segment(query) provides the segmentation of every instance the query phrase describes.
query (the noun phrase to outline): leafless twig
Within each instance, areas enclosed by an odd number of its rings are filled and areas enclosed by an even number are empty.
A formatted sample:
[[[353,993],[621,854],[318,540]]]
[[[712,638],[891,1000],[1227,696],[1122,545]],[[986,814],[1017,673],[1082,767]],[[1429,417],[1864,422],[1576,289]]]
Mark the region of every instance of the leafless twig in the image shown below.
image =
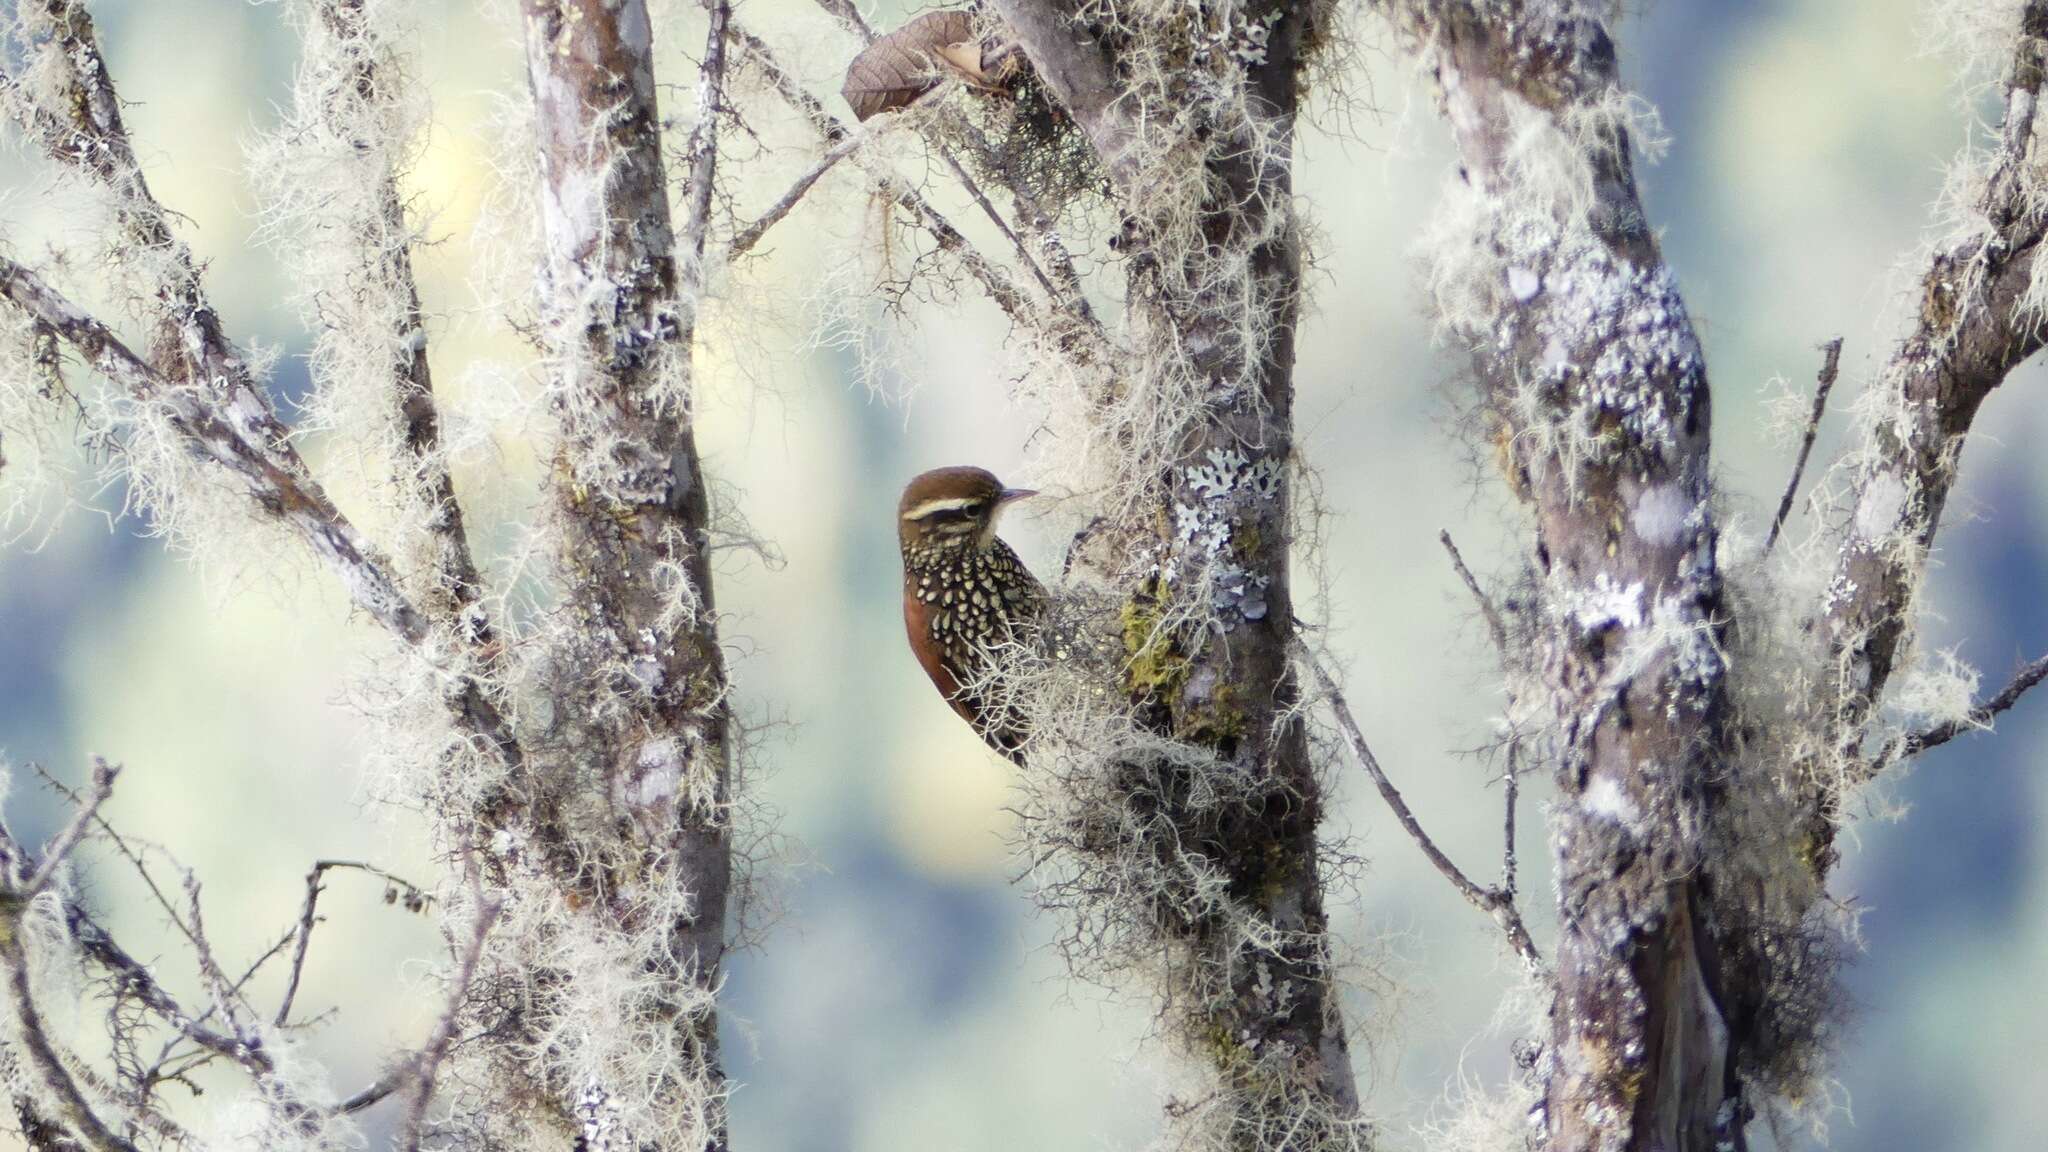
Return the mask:
[[[275,1070],[273,1063],[265,1052],[238,1038],[209,1029],[187,1011],[159,984],[147,966],[136,960],[80,908],[68,901],[64,908],[68,929],[85,955],[109,973],[118,989],[135,997],[190,1042],[203,1049],[234,1061],[256,1076],[266,1076]]]
[[[1069,311],[1072,317],[1102,339],[1106,338],[1082,290],[1063,242],[1052,229],[1052,221],[1027,188],[1015,180],[1003,180],[1026,227],[1035,233],[1047,249],[1054,266],[1050,275],[1005,216],[1000,212],[948,143],[927,133],[927,141],[983,213],[1011,245],[1021,266],[1044,288],[1050,300]],[[861,16],[851,0],[818,0],[819,5],[867,45],[875,42],[876,34]],[[949,128],[967,137],[973,150],[990,159],[995,151],[974,123],[956,107],[944,106],[938,112]],[[927,96],[938,96],[946,90],[943,86]]]
[[[285,990],[273,1018],[273,1025],[283,1027],[286,1023],[299,987],[312,933],[316,922],[317,900],[324,887],[321,880],[329,870],[348,870],[359,871],[386,880],[388,884],[401,886],[408,891],[408,909],[416,899],[422,902],[431,899],[416,885],[380,868],[361,861],[322,860],[316,862],[305,876],[306,890],[299,920],[287,938],[293,941],[293,954]],[[261,959],[266,960],[277,951],[275,947]],[[387,903],[391,898],[391,890],[387,889]]]
[[[2024,665],[1998,693],[1971,710],[1965,717],[1929,727],[1894,740],[1870,771],[1873,776],[1885,766],[1947,743],[1963,734],[1988,728],[1994,718],[2013,707],[2024,694],[2048,677],[2048,655]]]
[[[196,875],[188,870],[183,880],[188,900],[188,918],[193,934],[195,963],[210,997],[225,1026],[239,1038],[248,1039],[234,1010],[235,996],[224,972],[219,965],[205,931],[201,901],[201,886]]]
[[[1508,636],[1503,618],[1494,604],[1484,591],[1464,560],[1448,530],[1440,530],[1439,540],[1448,554],[1456,572],[1479,606],[1496,650],[1505,661],[1509,651]]]
[[[1366,741],[1336,683],[1314,653],[1297,637],[1293,643],[1295,657],[1312,675],[1354,757],[1367,772],[1398,822],[1438,871],[1474,906],[1492,917],[1503,929],[1512,947],[1531,968],[1540,969],[1543,963],[1508,888],[1484,888],[1470,879],[1441,850],[1423,828],[1385,772]]]
[[[748,253],[768,230],[785,218],[820,179],[841,161],[861,147],[867,140],[865,134],[849,133],[830,145],[822,156],[792,183],[790,187],[760,216],[737,233],[729,244],[728,259],[735,259]]]
[[[100,808],[111,796],[113,783],[119,772],[119,767],[95,756],[91,789],[60,833],[45,850],[41,861],[34,874],[23,886],[18,895],[24,901],[32,899],[46,888],[85,834],[88,826],[95,820]]]
[[[397,1064],[369,1085],[336,1105],[333,1110],[336,1115],[351,1115],[374,1106],[396,1093],[406,1082],[406,1075],[412,1061],[408,1059]]]
[[[111,1130],[95,1112],[49,1039],[33,996],[31,977],[23,938],[26,903],[13,891],[0,901],[0,967],[4,967],[8,997],[15,1017],[16,1037],[33,1070],[55,1103],[63,1121],[91,1148],[99,1152],[137,1152],[134,1145]]]
[[[1512,904],[1517,898],[1517,880],[1518,864],[1516,844],[1517,834],[1517,810],[1519,786],[1518,739],[1511,739],[1505,752],[1503,881],[1500,890],[1505,900]]]
[[[229,408],[202,391],[177,386],[129,349],[104,323],[76,306],[23,265],[0,256],[0,296],[47,325],[76,350],[88,364],[140,400],[162,408],[175,432],[198,454],[215,462],[233,476],[264,514],[299,535],[339,577],[356,605],[424,656],[432,632],[426,620],[399,587],[356,528],[308,474],[289,443],[274,449],[249,438]],[[511,728],[475,678],[463,672],[447,696],[457,726],[486,745],[516,771],[524,760]]]
[[[430,1102],[438,1069],[454,1038],[459,1018],[487,936],[502,907],[499,897],[489,896],[480,900],[469,938],[455,968],[445,1007],[426,1043],[413,1061],[409,1073],[411,1089],[396,1145],[405,1152],[418,1152],[426,1110]]]
[[[992,301],[1020,326],[1029,326],[1034,318],[1034,305],[1005,270],[991,261],[919,193],[888,177],[888,192],[935,241],[940,249],[954,255],[963,270],[980,283]],[[801,81],[781,65],[767,44],[732,21],[728,28],[744,54],[767,77],[771,86],[792,108],[804,116],[827,143],[835,145],[854,134],[803,88]]]
[[[1518,862],[1516,847],[1519,786],[1519,735],[1511,731],[1506,743],[1504,783],[1504,837],[1502,894],[1510,904],[1516,899]],[[1440,530],[1439,539],[1461,580],[1473,597],[1481,612],[1504,671],[1510,659],[1509,640],[1504,618],[1466,563],[1448,530]],[[1511,683],[1508,689],[1509,704],[1512,709],[1515,694]]]
[[[0,968],[4,968],[7,999],[15,1019],[13,1040],[56,1108],[56,1118],[96,1152],[134,1152],[134,1145],[114,1132],[96,1113],[47,1034],[35,999],[27,949],[29,931],[26,922],[34,897],[46,889],[66,856],[75,848],[109,794],[117,771],[103,760],[95,760],[93,788],[26,880],[18,884],[9,882],[13,869],[0,875]],[[6,829],[0,827],[0,854],[24,866],[28,860]]]
[[[1824,362],[1819,373],[1816,390],[1796,461],[1772,523],[1763,551],[1766,556],[1773,550],[1793,506],[1832,388],[1836,382],[1843,339],[1837,337],[1823,344]]]

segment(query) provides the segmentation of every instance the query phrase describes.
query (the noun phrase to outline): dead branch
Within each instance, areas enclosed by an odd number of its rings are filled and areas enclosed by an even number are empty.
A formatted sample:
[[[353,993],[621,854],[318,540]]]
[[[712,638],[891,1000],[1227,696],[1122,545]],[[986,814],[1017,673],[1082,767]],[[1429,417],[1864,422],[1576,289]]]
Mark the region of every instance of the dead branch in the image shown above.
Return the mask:
[[[1873,422],[1853,480],[1854,502],[1824,601],[1812,612],[1830,648],[1826,666],[1841,670],[1819,712],[1831,722],[1830,744],[1847,758],[1890,679],[1916,609],[1915,596],[1968,432],[1983,401],[2012,371],[2041,348],[2048,331],[2024,306],[2048,224],[2048,217],[2037,210],[2030,158],[2048,49],[2048,0],[2030,0],[2019,10],[2012,61],[2004,80],[2004,116],[1992,168],[1976,205],[1983,224],[1972,233],[1936,251],[1920,282],[1919,307],[1914,324],[1875,384],[1892,416]],[[1824,875],[1833,865],[1833,818],[1842,799],[1826,782],[1836,777],[1825,771],[1812,773],[1822,784],[1811,805],[1817,874]]]
[[[27,89],[0,72],[0,85],[11,115],[54,161],[105,186],[114,196],[124,241],[111,249],[119,260],[149,252],[166,269],[161,282],[145,285],[145,303],[154,321],[152,359],[165,375],[209,391],[230,425],[254,450],[280,453],[274,464],[305,475],[286,441],[287,431],[223,328],[205,293],[197,261],[171,228],[168,213],[150,191],[122,116],[122,103],[88,11],[80,0],[38,0],[48,20],[48,41],[37,46],[45,64],[44,91],[53,97],[48,103],[36,101]]]
[[[952,255],[1013,322],[1029,328],[1036,319],[1034,305],[1004,270],[989,260],[949,221],[920,194],[891,175],[879,175],[896,204],[910,214],[914,222],[932,236],[940,249]],[[836,145],[854,134],[803,87],[801,81],[779,64],[768,45],[733,21],[730,26],[749,61],[762,71],[782,99],[807,119],[828,145]]]
[[[403,451],[397,463],[400,489],[422,492],[428,507],[423,523],[432,545],[431,610],[487,661],[497,649],[483,600],[484,589],[467,535],[463,510],[454,489],[443,446],[441,420],[430,366],[425,316],[412,263],[413,238],[399,187],[399,174],[388,154],[382,171],[377,174],[376,218],[358,225],[376,233],[376,242],[358,246],[359,274],[404,303],[391,332],[381,335],[396,352],[391,363],[391,396],[403,426]],[[351,66],[334,78],[347,92],[313,92],[309,110],[315,119],[330,119],[329,130],[340,136],[353,127],[333,117],[350,98],[369,104],[388,98],[379,94],[394,82],[382,73],[385,62],[377,32],[366,17],[363,0],[320,0],[316,20]],[[363,333],[337,333],[341,339],[360,338]]]
[[[1510,649],[1504,620],[1492,600],[1484,591],[1464,560],[1448,530],[1441,530],[1439,536],[1440,543],[1446,551],[1461,581],[1473,597],[1480,610],[1497,653],[1504,664],[1508,660]]]
[[[418,910],[433,899],[419,886],[380,868],[362,861],[322,860],[314,864],[305,877],[306,889],[298,921],[279,943],[257,961],[233,987],[237,989],[253,975],[255,970],[278,952],[286,941],[292,942],[293,950],[286,986],[272,1020],[274,1026],[285,1027],[298,991],[315,923],[318,897],[324,891],[323,878],[328,871],[337,870],[359,871],[385,880],[387,884],[386,901],[390,903],[394,891],[401,888],[406,892],[407,910]]]
[[[408,1104],[398,1131],[397,1146],[407,1152],[418,1152],[426,1110],[431,1100],[436,1076],[458,1029],[458,1024],[486,939],[503,906],[499,898],[486,896],[478,902],[469,937],[458,959],[449,987],[445,1006],[423,1048],[414,1059],[409,1074]]]
[[[27,268],[0,255],[0,296],[46,324],[91,366],[143,402],[160,407],[182,439],[233,477],[265,516],[299,535],[322,561],[338,575],[355,605],[422,654],[431,634],[428,623],[398,587],[357,530],[305,470],[288,443],[275,453],[251,441],[221,402],[196,389],[174,385],[126,347],[106,326],[65,299]],[[516,738],[476,677],[458,672],[446,700],[459,727],[515,768],[524,762]]]
[[[90,791],[59,834],[45,850],[37,870],[19,890],[19,897],[25,901],[33,899],[50,884],[85,834],[89,824],[94,822],[102,805],[111,797],[113,783],[119,772],[119,768],[95,756]]]
[[[5,969],[8,999],[15,1018],[19,1046],[56,1108],[58,1117],[91,1148],[101,1152],[137,1152],[135,1145],[111,1130],[88,1102],[49,1039],[33,995],[29,965],[23,941],[26,903],[17,891],[0,898],[0,967]]]
[[[842,160],[856,151],[866,142],[866,134],[848,134],[830,145],[822,156],[792,182],[789,188],[758,217],[735,234],[729,245],[727,255],[728,260],[736,259],[750,252],[768,230],[787,216],[819,180]]]
[[[1543,962],[1515,903],[1512,890],[1513,822],[1509,816],[1509,881],[1501,888],[1482,887],[1473,881],[1433,842],[1371,751],[1341,691],[1316,655],[1297,638],[1293,647],[1296,661],[1310,672],[1317,691],[1336,720],[1348,748],[1365,771],[1402,828],[1440,874],[1473,906],[1486,914],[1502,928],[1511,947],[1533,971],[1543,971]]]
[[[1961,735],[1990,728],[1994,719],[2016,705],[2022,696],[2048,677],[2048,655],[2024,665],[1998,693],[1974,708],[1963,718],[1935,725],[1906,735],[1895,740],[1870,768],[1869,777],[1873,778],[1886,766],[1947,743]]]
[[[1836,337],[1823,344],[1824,362],[1819,374],[1813,401],[1794,466],[1772,522],[1763,550],[1763,555],[1768,556],[1775,546],[1792,508],[1825,411],[1829,395],[1837,379],[1843,339]]]

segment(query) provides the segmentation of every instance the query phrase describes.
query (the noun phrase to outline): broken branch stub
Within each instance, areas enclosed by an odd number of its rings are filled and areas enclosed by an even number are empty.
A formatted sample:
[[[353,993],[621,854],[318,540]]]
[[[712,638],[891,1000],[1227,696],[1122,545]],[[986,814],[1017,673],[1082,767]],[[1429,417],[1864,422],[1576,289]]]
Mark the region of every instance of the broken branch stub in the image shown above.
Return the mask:
[[[982,90],[994,89],[1015,63],[1015,55],[986,47],[975,30],[971,13],[955,10],[939,10],[921,14],[893,32],[876,39],[849,63],[841,93],[859,121],[909,105],[937,87],[949,73]]]

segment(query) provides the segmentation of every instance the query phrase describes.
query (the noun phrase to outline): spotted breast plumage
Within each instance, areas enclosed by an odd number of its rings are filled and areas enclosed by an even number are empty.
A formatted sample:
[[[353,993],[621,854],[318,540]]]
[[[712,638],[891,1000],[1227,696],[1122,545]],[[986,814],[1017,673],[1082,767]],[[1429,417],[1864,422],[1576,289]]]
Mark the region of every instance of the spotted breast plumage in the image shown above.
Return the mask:
[[[1007,505],[1036,493],[1004,487],[991,473],[976,467],[951,467],[923,473],[909,483],[899,504],[899,539],[904,571],[904,612],[911,649],[944,699],[995,749],[1018,762],[1028,729],[1017,709],[995,699],[987,682],[992,650],[1024,638],[1042,611],[1045,591],[1006,543],[995,536],[997,517]]]

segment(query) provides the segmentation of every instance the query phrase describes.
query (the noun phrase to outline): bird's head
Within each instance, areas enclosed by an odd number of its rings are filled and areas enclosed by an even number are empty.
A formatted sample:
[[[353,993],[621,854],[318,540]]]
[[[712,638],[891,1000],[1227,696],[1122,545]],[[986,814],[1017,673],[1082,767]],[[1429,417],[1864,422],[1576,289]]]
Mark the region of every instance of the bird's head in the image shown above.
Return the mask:
[[[899,541],[907,549],[920,544],[937,547],[988,547],[994,539],[998,515],[1009,504],[1036,494],[1034,490],[1008,489],[990,472],[973,466],[954,466],[927,471],[910,480],[899,503]]]

